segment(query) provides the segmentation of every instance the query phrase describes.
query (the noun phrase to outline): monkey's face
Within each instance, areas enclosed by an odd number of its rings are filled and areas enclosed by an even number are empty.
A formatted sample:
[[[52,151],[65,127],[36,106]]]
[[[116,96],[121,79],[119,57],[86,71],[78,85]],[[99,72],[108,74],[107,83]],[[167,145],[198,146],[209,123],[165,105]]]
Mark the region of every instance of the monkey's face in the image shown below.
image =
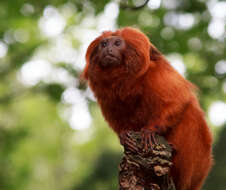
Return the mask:
[[[150,43],[148,38],[143,34],[136,29],[128,28],[123,28],[125,29],[120,29],[115,32],[107,31],[95,39],[89,46],[87,50],[86,57],[86,61],[87,63],[83,73],[83,77],[96,84],[101,81],[107,82],[106,81],[114,83],[116,81],[125,81],[135,77],[136,78],[143,75],[148,69],[150,67],[154,65],[154,61],[150,62],[150,56],[153,55],[149,53],[150,47]]]
[[[119,36],[112,36],[104,38],[100,41],[97,52],[98,50],[99,59],[98,63],[101,68],[110,68],[121,64],[123,59],[123,52],[124,52],[126,48],[126,44],[124,40],[124,39]]]
[[[116,80],[123,80],[132,76],[136,75],[141,71],[145,63],[142,52],[138,53],[139,49],[137,49],[124,39],[125,37],[115,35],[111,35],[106,37],[101,38],[99,41],[94,43],[96,45],[93,47],[91,46],[88,58],[90,63],[88,67],[87,72],[90,81],[110,81],[112,82]]]

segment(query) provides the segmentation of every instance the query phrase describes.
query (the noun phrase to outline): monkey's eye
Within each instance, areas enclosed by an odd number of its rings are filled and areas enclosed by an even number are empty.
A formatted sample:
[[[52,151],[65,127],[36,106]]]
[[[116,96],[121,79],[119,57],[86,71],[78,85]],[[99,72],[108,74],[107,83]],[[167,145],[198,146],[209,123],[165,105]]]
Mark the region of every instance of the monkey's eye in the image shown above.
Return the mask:
[[[114,44],[117,46],[120,46],[121,45],[121,41],[120,40],[116,40]]]
[[[106,47],[107,45],[107,41],[102,41],[101,44],[102,47]]]

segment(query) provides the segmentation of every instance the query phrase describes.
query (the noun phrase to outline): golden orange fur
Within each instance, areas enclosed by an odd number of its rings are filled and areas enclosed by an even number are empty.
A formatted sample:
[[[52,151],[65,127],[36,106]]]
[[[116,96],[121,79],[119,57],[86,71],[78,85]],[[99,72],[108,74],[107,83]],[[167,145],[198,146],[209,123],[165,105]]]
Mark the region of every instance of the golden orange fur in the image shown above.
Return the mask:
[[[200,107],[194,92],[194,86],[180,75],[167,61],[164,57],[150,42],[146,36],[138,30],[127,27],[114,32],[108,31],[104,33],[93,41],[88,48],[86,55],[86,66],[83,73],[83,77],[87,80],[97,99],[103,114],[110,126],[118,135],[123,132],[129,130],[139,131],[144,128],[157,132],[164,136],[174,147],[176,151],[173,161],[172,175],[176,184],[177,190],[199,190],[210,169],[212,164],[211,151],[212,139],[210,131],[205,121],[203,112]],[[98,64],[100,60],[98,50],[98,46],[101,40],[111,36],[119,36],[125,41],[127,46],[123,54],[123,62],[120,66],[109,69],[101,69]]]

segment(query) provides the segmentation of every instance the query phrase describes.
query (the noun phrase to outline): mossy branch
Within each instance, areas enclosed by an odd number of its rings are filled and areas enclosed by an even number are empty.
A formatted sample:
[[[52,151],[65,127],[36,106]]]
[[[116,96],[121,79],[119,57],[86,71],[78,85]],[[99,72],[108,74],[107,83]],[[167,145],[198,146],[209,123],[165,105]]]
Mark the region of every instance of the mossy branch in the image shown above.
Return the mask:
[[[148,4],[149,0],[145,0],[144,3],[138,6],[132,5],[129,4],[130,1],[126,0],[122,1],[120,1],[120,7],[121,9],[130,10],[139,10],[144,7]]]

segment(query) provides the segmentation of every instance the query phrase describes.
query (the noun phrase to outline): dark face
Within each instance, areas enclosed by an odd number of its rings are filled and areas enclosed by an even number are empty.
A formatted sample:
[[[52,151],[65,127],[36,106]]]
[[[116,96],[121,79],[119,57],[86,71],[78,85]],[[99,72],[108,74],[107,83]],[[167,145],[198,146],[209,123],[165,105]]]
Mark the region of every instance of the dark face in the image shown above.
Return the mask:
[[[122,61],[122,54],[126,47],[126,43],[125,42],[121,37],[117,36],[110,36],[112,37],[108,37],[101,40],[98,47],[98,52],[100,60],[99,65],[103,68],[119,65]]]

